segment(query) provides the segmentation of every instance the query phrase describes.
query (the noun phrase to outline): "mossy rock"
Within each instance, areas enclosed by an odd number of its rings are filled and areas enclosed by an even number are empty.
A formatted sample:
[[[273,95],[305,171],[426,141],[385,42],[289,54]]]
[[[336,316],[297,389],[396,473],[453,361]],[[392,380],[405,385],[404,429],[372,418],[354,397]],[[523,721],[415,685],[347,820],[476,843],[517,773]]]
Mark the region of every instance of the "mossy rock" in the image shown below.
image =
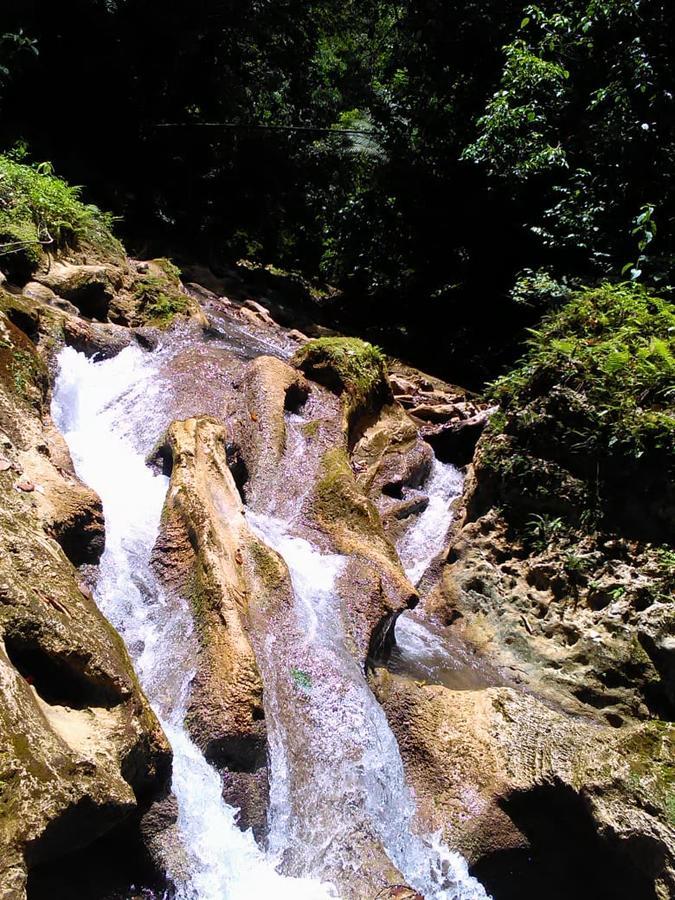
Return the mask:
[[[39,413],[43,411],[48,391],[48,374],[44,363],[37,353],[34,346],[24,333],[11,322],[5,313],[0,311],[0,382],[10,396],[22,403],[26,403]]]
[[[539,511],[542,489],[541,470],[555,467],[562,481],[586,486],[568,497],[550,481],[545,482],[556,513],[557,496],[578,508],[570,517],[573,525],[581,521],[659,544],[673,539],[672,525],[675,508],[675,409],[672,386],[675,376],[675,314],[671,303],[634,284],[605,285],[577,293],[563,308],[545,318],[538,330],[532,331],[526,356],[511,372],[492,385],[490,392],[502,411],[492,419],[479,444],[480,480],[493,482],[491,490],[495,503],[502,503],[509,514],[514,508],[520,516]],[[539,480],[539,495],[529,488]]]
[[[184,292],[180,279],[180,270],[167,259],[159,258],[146,263],[147,269],[137,281],[132,294],[137,307],[138,314],[145,324],[166,328],[177,316],[189,315],[194,307],[190,297]]]
[[[41,322],[41,315],[39,307],[25,296],[8,292],[0,288],[0,313],[4,313],[11,323],[31,339],[37,335]]]
[[[671,827],[675,827],[675,728],[671,723],[655,720],[638,728],[626,737],[621,746],[628,760],[630,771],[630,779],[638,791],[659,807],[663,817]]]
[[[359,488],[354,478],[347,453],[343,448],[335,448],[325,453],[322,459],[312,501],[312,512],[320,527],[333,535],[342,553],[361,553],[368,557],[374,553],[379,557],[397,563],[395,552],[385,537],[380,517],[376,507]]]
[[[3,212],[0,216],[0,269],[6,275],[10,282],[17,283],[25,283],[37,269],[44,255],[35,224],[29,220],[12,219],[11,213]]]
[[[337,337],[311,340],[295,353],[292,363],[310,378],[342,397],[347,425],[351,426],[357,417],[368,412],[375,412],[392,399],[391,389],[387,378],[385,358],[379,349],[367,342],[355,338]]]

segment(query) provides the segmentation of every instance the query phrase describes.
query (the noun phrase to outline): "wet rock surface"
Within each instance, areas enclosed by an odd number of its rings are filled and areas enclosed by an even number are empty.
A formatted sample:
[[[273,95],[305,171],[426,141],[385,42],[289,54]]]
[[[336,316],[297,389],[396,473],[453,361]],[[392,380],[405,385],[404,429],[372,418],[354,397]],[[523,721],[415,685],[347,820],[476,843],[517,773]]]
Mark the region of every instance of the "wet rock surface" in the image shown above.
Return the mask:
[[[156,719],[140,690],[124,646],[82,585],[72,564],[97,559],[103,548],[103,524],[99,499],[75,477],[65,445],[49,420],[46,366],[29,338],[0,311],[0,439],[6,464],[0,474],[0,793],[2,797],[0,825],[0,884],[7,899],[25,896],[26,872],[124,827],[132,814],[164,789],[171,775],[170,750]]]
[[[171,479],[163,516],[162,528],[155,550],[154,564],[170,589],[187,595],[195,618],[199,651],[186,720],[190,732],[209,760],[232,773],[263,770],[266,762],[262,682],[246,628],[250,599],[259,599],[246,575],[245,557],[257,550],[248,550],[246,544],[258,544],[246,527],[242,502],[227,464],[225,427],[216,420],[203,418],[174,423],[167,436],[171,457]],[[233,797],[232,783],[235,776],[230,774],[228,796]],[[249,778],[242,779],[244,795],[248,793]]]
[[[164,887],[142,860],[171,858],[175,873],[190,865],[179,843],[178,805],[168,791],[170,757],[167,743],[136,681],[126,652],[73,566],[96,564],[106,540],[100,501],[75,475],[67,448],[49,420],[48,404],[55,352],[64,345],[107,359],[132,346],[156,353],[159,393],[152,396],[167,430],[147,458],[171,479],[152,565],[169,595],[188,601],[195,628],[195,672],[185,713],[188,733],[220,774],[223,798],[240,809],[237,823],[280,852],[284,873],[332,877],[345,898],[418,897],[392,856],[382,827],[407,788],[381,766],[383,746],[368,759],[375,774],[367,790],[384,791],[377,815],[364,811],[363,764],[367,735],[393,731],[418,811],[404,828],[425,835],[440,830],[445,846],[463,853],[496,900],[603,896],[664,900],[675,891],[673,812],[673,621],[663,549],[616,534],[571,541],[561,535],[514,532],[497,507],[500,495],[482,461],[492,438],[483,433],[492,411],[487,403],[392,360],[388,365],[355,342],[308,342],[311,322],[294,320],[291,307],[196,269],[185,291],[167,262],[70,257],[40,268],[22,289],[0,287],[0,787],[0,896],[12,899],[28,896],[89,896],[89,874],[64,872],[70,854],[91,847],[92,860],[126,852],[133,865],[106,888],[108,898],[123,896],[132,879],[158,890]],[[414,575],[403,544],[433,507],[438,460],[463,466],[471,461],[463,500],[450,491],[442,502],[455,504]],[[553,492],[540,511],[555,521],[556,503],[574,507],[588,488],[582,478],[547,459],[536,472]],[[318,619],[303,608],[303,565],[314,587],[328,575]]]

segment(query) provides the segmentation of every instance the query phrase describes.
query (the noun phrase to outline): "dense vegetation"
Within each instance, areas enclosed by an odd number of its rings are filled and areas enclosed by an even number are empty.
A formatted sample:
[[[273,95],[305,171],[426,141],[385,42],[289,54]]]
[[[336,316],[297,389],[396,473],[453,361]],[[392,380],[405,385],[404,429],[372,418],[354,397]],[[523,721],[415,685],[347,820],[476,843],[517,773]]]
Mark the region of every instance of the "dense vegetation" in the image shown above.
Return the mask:
[[[607,526],[640,537],[672,540],[675,501],[675,313],[672,305],[639,286],[630,284],[606,285],[576,294],[560,311],[546,316],[540,328],[531,333],[528,352],[521,363],[491,387],[501,411],[493,417],[482,445],[480,464],[488,486],[487,500],[499,502],[510,519],[520,525],[534,514],[540,524],[542,516],[585,529]]]
[[[9,0],[0,12],[0,96],[5,149],[25,140],[35,160],[49,159],[72,181],[89,185],[92,200],[124,217],[126,235],[141,251],[148,242],[222,264],[246,256],[336,284],[345,292],[340,314],[387,346],[412,352],[423,347],[426,366],[480,378],[493,373],[512,354],[524,324],[532,324],[542,307],[565,299],[578,284],[625,277],[653,281],[665,289],[673,256],[675,125],[673,86],[675,11],[665,0],[470,0],[464,4],[313,0],[165,1],[160,15],[151,0],[75,0],[67,4]]]

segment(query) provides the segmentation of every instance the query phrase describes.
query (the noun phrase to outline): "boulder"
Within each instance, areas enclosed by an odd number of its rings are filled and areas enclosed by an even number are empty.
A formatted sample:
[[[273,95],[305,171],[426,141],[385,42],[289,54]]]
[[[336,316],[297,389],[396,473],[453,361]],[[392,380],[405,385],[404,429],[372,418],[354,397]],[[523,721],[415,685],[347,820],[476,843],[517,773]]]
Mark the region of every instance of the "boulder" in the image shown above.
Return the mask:
[[[621,732],[553,709],[531,695],[505,687],[460,691],[421,683],[380,671],[371,681],[400,744],[407,776],[417,796],[419,823],[427,833],[441,830],[444,840],[468,859],[473,871],[496,897],[523,898],[603,895],[619,898],[671,896],[675,885],[675,832],[672,825],[672,768],[675,750],[675,727],[662,723],[650,723]]]
[[[291,362],[311,379],[324,386],[341,397],[343,405],[345,430],[351,437],[356,428],[359,419],[369,414],[378,412],[383,405],[392,399],[391,387],[387,378],[384,357],[373,345],[355,338],[325,337],[308,341],[295,354]]]

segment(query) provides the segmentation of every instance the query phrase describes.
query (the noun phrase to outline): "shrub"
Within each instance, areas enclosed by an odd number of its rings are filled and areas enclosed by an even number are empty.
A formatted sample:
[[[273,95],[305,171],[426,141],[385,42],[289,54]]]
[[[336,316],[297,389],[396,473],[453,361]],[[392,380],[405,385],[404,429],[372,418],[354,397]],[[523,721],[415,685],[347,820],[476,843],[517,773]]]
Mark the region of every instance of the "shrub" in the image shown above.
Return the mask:
[[[562,517],[567,524],[586,530],[620,527],[625,533],[655,541],[671,539],[675,491],[675,312],[671,304],[633,283],[602,286],[575,294],[565,306],[544,318],[541,327],[531,332],[527,354],[515,369],[492,385],[490,392],[502,407],[496,425],[489,425],[481,442],[478,465],[483,474],[481,504],[496,503],[505,506],[512,521],[532,524],[531,515]]]
[[[654,296],[643,287],[635,284],[606,285],[579,293],[559,311],[545,318],[541,328],[532,331],[527,356],[518,368],[492,385],[492,394],[506,412],[522,409],[557,386],[562,386],[575,394],[578,401],[589,410],[588,420],[594,444],[599,437],[606,451],[618,450],[638,458],[647,450],[656,448],[672,450],[675,433],[675,311],[671,303]],[[583,442],[584,434],[578,433],[575,440]]]
[[[45,163],[34,166],[23,164],[7,156],[0,155],[0,266],[12,279],[25,280],[39,265],[43,247],[57,250],[87,245],[106,255],[119,255],[122,247],[111,234],[112,217],[93,206],[84,204],[80,199],[80,189],[69,185],[54,175],[50,164]]]

